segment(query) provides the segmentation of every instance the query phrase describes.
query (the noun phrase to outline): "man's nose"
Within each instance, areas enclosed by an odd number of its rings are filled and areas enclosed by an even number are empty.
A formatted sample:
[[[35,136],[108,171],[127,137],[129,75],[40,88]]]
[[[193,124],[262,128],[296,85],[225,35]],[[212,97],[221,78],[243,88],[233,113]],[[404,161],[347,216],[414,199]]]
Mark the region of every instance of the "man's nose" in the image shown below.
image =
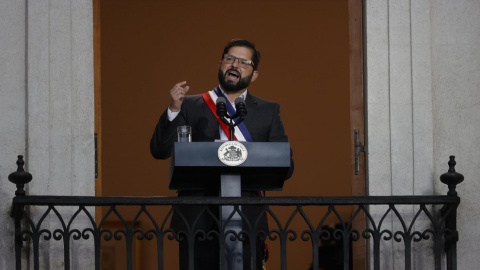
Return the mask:
[[[239,61],[241,61],[237,58],[235,58],[231,65],[237,67],[239,65]]]

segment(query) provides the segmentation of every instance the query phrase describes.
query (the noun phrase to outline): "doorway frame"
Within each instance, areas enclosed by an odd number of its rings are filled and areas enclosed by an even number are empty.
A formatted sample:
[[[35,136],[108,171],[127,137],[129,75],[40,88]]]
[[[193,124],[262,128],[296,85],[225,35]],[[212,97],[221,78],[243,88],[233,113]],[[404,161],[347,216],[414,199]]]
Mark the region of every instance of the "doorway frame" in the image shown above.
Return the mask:
[[[352,145],[351,150],[351,176],[352,196],[365,196],[367,184],[366,152],[363,153],[363,158],[359,159],[360,173],[355,173],[356,166],[355,157],[356,153],[355,146],[355,130],[358,130],[360,144],[366,149],[367,141],[365,135],[366,114],[365,109],[366,100],[364,80],[365,76],[364,69],[364,43],[365,29],[364,24],[365,6],[363,0],[348,0],[349,14],[349,30],[350,86],[350,117],[351,141]],[[367,255],[368,251],[367,241],[363,240],[359,240],[352,243],[352,263],[355,270],[360,270],[367,269],[368,259]],[[362,231],[366,229],[367,225],[365,216],[363,215],[355,219],[354,227]]]
[[[351,150],[350,154],[351,160],[351,186],[352,196],[366,196],[367,181],[366,154],[360,160],[360,174],[355,175],[355,167],[354,130],[359,130],[359,139],[365,148],[367,141],[365,135],[366,113],[365,108],[366,100],[364,80],[365,79],[364,66],[364,43],[365,29],[363,23],[365,4],[363,0],[348,0],[349,26],[349,57],[350,83],[349,87],[350,101],[350,134]],[[95,118],[96,152],[96,164],[97,170],[95,182],[95,196],[102,196],[102,123],[101,100],[101,29],[100,0],[92,0],[93,5],[93,29],[94,65],[94,84]],[[353,246],[353,261],[356,266],[354,269],[366,269],[367,263],[367,246],[365,241],[360,243],[355,242]],[[366,220],[362,218],[356,222],[355,226],[362,229],[366,229]],[[102,208],[96,208],[96,219],[102,217]]]

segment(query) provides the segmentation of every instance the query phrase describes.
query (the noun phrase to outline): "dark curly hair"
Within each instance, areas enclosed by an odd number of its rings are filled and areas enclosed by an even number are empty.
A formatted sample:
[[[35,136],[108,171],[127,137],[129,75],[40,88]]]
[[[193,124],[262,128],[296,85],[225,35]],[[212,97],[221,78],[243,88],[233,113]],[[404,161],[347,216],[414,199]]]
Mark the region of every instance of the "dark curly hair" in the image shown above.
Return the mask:
[[[261,57],[260,52],[255,48],[255,44],[254,43],[244,39],[233,39],[227,43],[222,54],[221,59],[223,59],[223,55],[228,53],[229,49],[233,47],[246,47],[252,50],[253,55],[251,61],[252,59],[253,65],[253,69],[256,70],[259,68],[260,61]]]

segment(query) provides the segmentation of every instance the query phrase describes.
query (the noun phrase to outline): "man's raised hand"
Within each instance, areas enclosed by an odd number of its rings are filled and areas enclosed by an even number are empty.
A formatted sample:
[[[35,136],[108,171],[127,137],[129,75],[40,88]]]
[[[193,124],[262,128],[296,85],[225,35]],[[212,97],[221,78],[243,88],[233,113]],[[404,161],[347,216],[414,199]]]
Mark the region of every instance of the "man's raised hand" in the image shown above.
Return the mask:
[[[186,81],[183,81],[176,84],[175,85],[170,91],[170,98],[171,102],[170,105],[170,109],[172,112],[176,112],[180,111],[185,95],[189,90],[189,86],[186,85]]]

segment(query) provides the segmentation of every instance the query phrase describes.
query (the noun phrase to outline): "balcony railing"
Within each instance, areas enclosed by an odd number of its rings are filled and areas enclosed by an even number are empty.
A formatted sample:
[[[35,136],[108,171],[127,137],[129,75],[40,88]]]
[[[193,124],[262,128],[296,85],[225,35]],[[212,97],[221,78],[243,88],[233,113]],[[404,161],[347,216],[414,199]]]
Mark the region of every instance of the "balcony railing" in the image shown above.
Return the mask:
[[[101,245],[107,241],[122,241],[125,247],[125,269],[134,269],[134,241],[154,241],[156,248],[156,268],[164,269],[166,259],[164,255],[167,242],[180,242],[193,243],[195,239],[218,241],[221,252],[227,239],[246,243],[252,239],[265,240],[278,246],[277,253],[269,256],[279,258],[281,269],[287,269],[287,255],[289,243],[297,241],[308,243],[312,269],[352,269],[352,246],[362,241],[367,242],[368,268],[378,270],[382,268],[384,255],[389,252],[402,252],[405,269],[414,269],[413,248],[420,247],[428,250],[425,264],[435,269],[456,269],[456,244],[458,237],[456,226],[456,211],[460,201],[454,188],[463,180],[463,176],[455,171],[454,157],[450,158],[449,171],[441,176],[441,181],[448,185],[450,191],[444,196],[373,196],[351,197],[269,197],[265,198],[169,197],[101,197],[79,196],[26,196],[24,187],[33,177],[23,169],[23,157],[19,156],[17,172],[11,174],[8,179],[17,185],[16,195],[13,200],[12,216],[15,221],[15,253],[16,269],[22,269],[22,263],[32,265],[34,269],[41,269],[43,249],[54,243],[62,246],[57,256],[62,256],[63,269],[74,269],[71,256],[75,257],[75,244],[90,245],[92,263],[96,269],[101,270]],[[183,218],[178,206],[199,206],[198,214],[209,216],[216,228],[208,231],[195,230],[187,226],[179,232],[170,228],[169,223],[174,212]],[[242,217],[243,222],[242,231],[224,230],[230,219],[225,223],[211,209],[225,205],[234,206],[234,212]],[[257,223],[245,218],[241,206],[260,205],[264,208],[255,221],[267,215],[270,230],[266,233],[258,230]],[[188,243],[188,261],[193,262],[195,249]],[[257,264],[256,256],[251,256],[248,263],[253,270]],[[114,230],[106,225],[112,218],[118,225]],[[352,209],[347,220],[341,212],[346,208]],[[335,249],[341,256],[322,256]],[[220,255],[221,270],[229,263]],[[256,245],[250,245],[251,254],[255,254]],[[95,207],[102,213],[95,219]],[[327,268],[326,263],[335,264],[335,268]],[[333,222],[338,225],[334,227],[326,226]],[[191,263],[188,269],[194,269]],[[299,269],[293,266],[288,269]]]

